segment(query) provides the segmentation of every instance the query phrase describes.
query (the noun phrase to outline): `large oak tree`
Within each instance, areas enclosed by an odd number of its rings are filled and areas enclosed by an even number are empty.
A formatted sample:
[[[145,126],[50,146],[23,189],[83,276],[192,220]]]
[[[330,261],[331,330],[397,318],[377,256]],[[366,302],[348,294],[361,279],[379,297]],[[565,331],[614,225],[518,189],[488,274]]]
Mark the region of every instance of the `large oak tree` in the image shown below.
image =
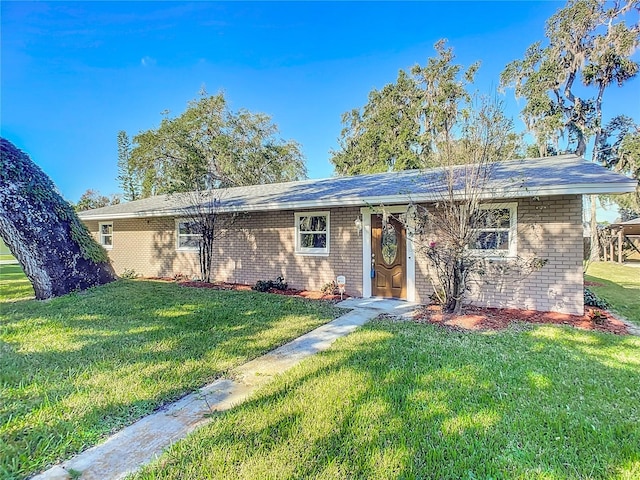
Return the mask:
[[[604,134],[603,117],[606,90],[614,85],[621,86],[638,73],[639,65],[632,57],[640,42],[640,25],[637,18],[640,6],[636,0],[615,1],[591,0],[569,0],[565,6],[559,10],[547,21],[544,42],[537,42],[528,48],[522,59],[511,62],[501,74],[501,86],[514,88],[516,96],[525,100],[521,115],[528,129],[536,138],[540,155],[546,155],[550,143],[559,151],[570,151],[580,155],[585,155],[590,144],[592,148],[591,156],[594,162],[602,158],[599,149]],[[592,195],[591,206],[592,252],[592,259],[598,256],[598,243],[596,217],[596,198]]]
[[[19,262],[33,285],[37,299],[44,299],[106,283],[116,279],[105,250],[95,242],[84,225],[78,218],[71,205],[60,196],[51,180],[28,156],[3,137],[0,141],[0,235]]]

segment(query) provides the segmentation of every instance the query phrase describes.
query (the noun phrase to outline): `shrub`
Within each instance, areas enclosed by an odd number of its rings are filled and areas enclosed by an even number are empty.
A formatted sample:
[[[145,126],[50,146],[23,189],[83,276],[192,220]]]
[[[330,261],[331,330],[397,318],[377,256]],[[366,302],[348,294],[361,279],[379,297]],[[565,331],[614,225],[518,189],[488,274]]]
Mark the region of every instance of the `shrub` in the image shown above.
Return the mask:
[[[272,289],[282,290],[286,290],[288,288],[288,284],[284,281],[284,277],[280,276],[273,280],[258,280],[252,288],[253,290],[261,292],[267,292]]]
[[[590,320],[596,324],[600,324],[598,325],[604,324],[607,318],[605,314],[600,310],[594,309],[590,309],[588,312],[588,316]]]
[[[140,276],[134,269],[125,269],[120,275],[121,278],[126,279],[134,279]]]
[[[321,292],[326,295],[335,295],[338,289],[337,283],[334,281],[330,281],[332,282],[325,283],[321,288]]]
[[[593,292],[587,288],[584,288],[584,305],[606,309],[609,307],[608,303],[604,300],[600,298]]]

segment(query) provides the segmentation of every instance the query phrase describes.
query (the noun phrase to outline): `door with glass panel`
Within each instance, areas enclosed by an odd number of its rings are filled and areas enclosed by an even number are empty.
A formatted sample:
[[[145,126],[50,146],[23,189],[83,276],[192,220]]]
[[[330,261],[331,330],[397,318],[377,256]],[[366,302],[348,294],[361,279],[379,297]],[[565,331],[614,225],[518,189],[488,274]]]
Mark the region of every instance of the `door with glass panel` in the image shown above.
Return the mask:
[[[406,298],[406,231],[403,224],[395,218],[389,217],[384,219],[382,215],[372,215],[371,219],[372,225],[372,260],[372,295],[389,298]]]

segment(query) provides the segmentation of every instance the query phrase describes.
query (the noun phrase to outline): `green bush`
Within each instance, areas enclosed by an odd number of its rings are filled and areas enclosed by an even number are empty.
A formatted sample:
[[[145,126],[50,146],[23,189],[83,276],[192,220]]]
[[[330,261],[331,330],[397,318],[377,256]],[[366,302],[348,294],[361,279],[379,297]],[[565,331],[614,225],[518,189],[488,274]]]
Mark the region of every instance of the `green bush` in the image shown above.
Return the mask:
[[[120,274],[120,278],[127,279],[134,279],[138,277],[140,275],[133,269],[126,269]]]
[[[585,287],[584,290],[584,305],[596,307],[606,309],[609,307],[608,303],[604,300],[600,298],[592,291]]]
[[[253,290],[261,292],[267,292],[272,289],[282,290],[286,290],[288,288],[288,284],[284,281],[284,277],[280,276],[273,280],[258,280],[252,288]]]

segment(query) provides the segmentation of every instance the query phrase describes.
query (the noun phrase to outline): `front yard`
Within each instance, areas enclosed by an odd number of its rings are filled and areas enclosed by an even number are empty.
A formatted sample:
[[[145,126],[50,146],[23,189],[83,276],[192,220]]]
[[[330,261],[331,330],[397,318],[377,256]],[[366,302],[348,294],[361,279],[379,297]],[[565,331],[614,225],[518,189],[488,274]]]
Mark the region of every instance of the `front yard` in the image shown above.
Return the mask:
[[[161,282],[121,280],[86,292],[42,302],[26,299],[34,294],[18,266],[1,265],[0,318],[0,478],[21,478],[97,443],[107,435],[195,389],[223,375],[232,368],[260,355],[336,317],[341,311],[326,303],[252,292],[226,292],[188,288]],[[11,297],[24,299],[9,302]]]
[[[640,338],[589,332],[565,327],[520,324],[498,333],[462,332],[428,324],[379,320],[372,322],[277,379],[257,393],[252,400],[227,413],[216,414],[213,421],[173,447],[157,461],[134,477],[138,480],[212,478],[271,479],[399,479],[640,479]]]
[[[173,446],[164,456],[134,476],[139,479],[246,478],[301,478],[602,479],[640,479],[640,337],[611,335],[557,326],[516,323],[499,332],[467,332],[423,323],[378,319],[277,378],[242,405],[225,413],[213,413],[212,422]],[[88,447],[140,417],[339,314],[330,304],[268,294],[188,288],[162,282],[123,280],[85,292],[39,303],[29,298],[33,293],[18,266],[2,266],[0,286],[0,463],[0,478],[23,478]],[[640,325],[637,270],[616,272],[617,265],[593,264],[588,279],[604,286],[593,288],[621,314]]]

